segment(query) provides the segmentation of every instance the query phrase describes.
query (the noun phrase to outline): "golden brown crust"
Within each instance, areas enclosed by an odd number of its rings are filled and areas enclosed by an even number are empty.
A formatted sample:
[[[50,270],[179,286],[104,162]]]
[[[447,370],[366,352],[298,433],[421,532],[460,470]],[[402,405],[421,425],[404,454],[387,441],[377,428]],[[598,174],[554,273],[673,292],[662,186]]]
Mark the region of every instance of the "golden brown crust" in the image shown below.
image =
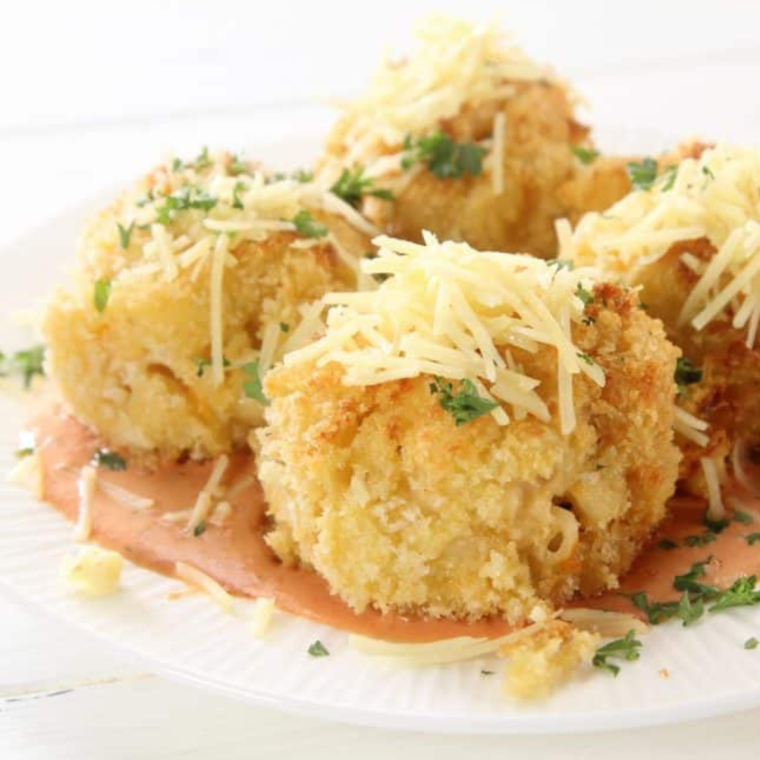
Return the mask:
[[[429,376],[366,387],[344,387],[338,366],[297,365],[274,370],[266,380],[268,426],[260,432],[259,472],[276,526],[268,540],[282,558],[312,565],[341,597],[358,610],[368,606],[467,618],[499,613],[514,621],[523,620],[536,604],[563,602],[578,591],[590,595],[613,585],[661,518],[675,481],[678,456],[671,434],[676,350],[665,341],[661,325],[637,307],[636,298],[613,286],[604,286],[587,309],[594,324],[578,327],[574,342],[605,369],[608,383],[602,390],[584,377],[575,381],[575,402],[579,423],[570,437],[562,437],[555,422],[543,423],[530,416],[501,428],[489,415],[458,427],[429,390]],[[556,419],[556,363],[552,352],[514,355],[537,380]]]

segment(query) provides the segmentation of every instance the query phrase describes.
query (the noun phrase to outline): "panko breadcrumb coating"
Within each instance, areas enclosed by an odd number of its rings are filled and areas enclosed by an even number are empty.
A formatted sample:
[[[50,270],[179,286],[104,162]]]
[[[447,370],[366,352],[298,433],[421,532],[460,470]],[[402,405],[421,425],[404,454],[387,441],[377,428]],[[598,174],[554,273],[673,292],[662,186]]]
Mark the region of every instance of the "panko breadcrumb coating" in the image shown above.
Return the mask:
[[[399,238],[419,241],[423,228],[445,239],[463,240],[479,249],[521,251],[548,258],[556,256],[555,220],[608,206],[631,189],[622,164],[614,159],[591,166],[596,156],[586,128],[576,120],[573,96],[549,68],[534,63],[495,26],[479,27],[460,20],[435,17],[418,30],[419,47],[409,58],[385,61],[364,96],[348,106],[328,139],[319,174],[321,182],[338,182],[341,173],[358,174],[372,182],[366,186],[361,209],[379,227]]]
[[[584,290],[578,273],[527,257],[478,253],[464,245],[436,244],[428,237],[428,249],[415,255],[410,245],[390,240],[410,255],[391,256],[381,247],[381,257],[365,264],[370,271],[396,272],[373,293],[378,312],[366,307],[366,295],[338,297],[329,302],[357,304],[363,338],[346,338],[351,321],[342,305],[332,307],[323,341],[285,357],[285,364],[266,375],[267,426],[258,431],[258,467],[274,526],[267,539],[281,559],[313,567],[351,607],[470,619],[499,614],[517,624],[543,605],[560,604],[578,593],[590,595],[615,586],[663,515],[677,475],[678,452],[672,440],[674,371],[678,351],[666,340],[661,324],[643,312],[635,294],[608,284]],[[433,304],[425,305],[423,290],[452,293],[458,290],[493,330],[507,328],[517,296],[537,299],[572,321],[571,346],[584,370],[574,375],[571,394],[576,420],[563,435],[558,394],[558,354],[553,346],[494,344],[513,369],[498,370],[496,385],[479,376],[447,381],[432,370],[433,358],[419,360],[430,369],[402,377],[409,365],[390,348],[422,340],[430,357],[439,356],[443,373],[456,345],[434,343],[433,319],[449,319]],[[543,285],[507,291],[497,303],[493,292],[466,289],[467,280],[489,272],[494,280],[503,266],[520,279],[529,269]],[[531,406],[531,414],[507,402],[479,416],[456,404],[476,386],[480,403],[498,393]],[[378,368],[377,380],[394,373],[398,379],[361,384],[357,379],[389,352],[388,369]],[[450,332],[464,347],[480,329],[456,322]],[[391,335],[393,325],[409,318],[416,330]],[[468,366],[476,367],[491,348],[481,341],[481,354],[472,354]],[[531,387],[536,395],[525,398],[519,389]],[[536,334],[521,326],[520,335]]]
[[[79,419],[96,429],[108,445],[168,458],[216,456],[240,444],[262,417],[258,377],[287,344],[294,345],[304,305],[331,290],[356,286],[355,258],[371,250],[366,236],[341,216],[323,210],[324,193],[309,182],[288,178],[275,179],[227,152],[211,156],[205,150],[193,163],[175,161],[158,167],[86,226],[79,243],[78,258],[71,284],[58,290],[48,306],[43,327],[48,344],[47,365],[67,404]],[[221,280],[218,310],[214,306],[215,280]]]
[[[695,493],[706,493],[702,459],[712,459],[720,476],[736,444],[744,441],[750,450],[760,439],[760,350],[755,339],[760,312],[760,277],[755,273],[760,263],[760,151],[726,146],[709,147],[697,144],[681,148],[681,154],[659,160],[659,178],[627,197],[601,215],[591,214],[580,222],[562,255],[582,264],[593,264],[639,288],[651,314],[663,320],[669,335],[692,365],[681,364],[679,406],[697,419],[679,427],[678,441],[684,453],[680,476]]]
[[[576,674],[579,667],[590,664],[602,639],[599,635],[574,628],[568,623],[554,619],[546,627],[529,637],[522,637],[500,651],[501,655],[507,657],[504,685],[507,695],[518,700],[527,700],[545,697]]]

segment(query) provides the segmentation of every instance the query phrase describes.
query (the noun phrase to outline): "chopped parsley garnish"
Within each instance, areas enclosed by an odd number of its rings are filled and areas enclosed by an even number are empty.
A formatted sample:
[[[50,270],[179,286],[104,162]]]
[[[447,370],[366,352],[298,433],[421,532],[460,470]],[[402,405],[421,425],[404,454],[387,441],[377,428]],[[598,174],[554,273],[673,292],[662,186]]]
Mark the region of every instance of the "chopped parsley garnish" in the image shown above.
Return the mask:
[[[551,266],[556,267],[557,271],[563,269],[574,270],[574,264],[571,260],[563,259],[558,259],[553,259],[546,261],[547,266]]]
[[[582,352],[578,352],[576,356],[587,364],[593,366],[595,363],[592,357],[587,354],[588,353]]]
[[[305,210],[301,210],[293,217],[292,222],[295,226],[298,233],[310,238],[321,238],[328,234],[328,228],[324,224],[317,222],[309,211]]]
[[[744,538],[748,545],[752,546],[760,542],[760,532],[753,532],[753,533],[745,535]]]
[[[480,674],[484,676],[490,676],[495,674],[495,671],[483,669],[481,669]]]
[[[184,167],[184,163],[179,157],[175,157],[172,162],[171,168],[173,172],[177,172],[181,171]]]
[[[702,173],[707,177],[712,180],[714,180],[715,176],[711,169],[707,166],[706,165],[702,167]]]
[[[745,641],[743,646],[745,650],[753,650],[757,648],[760,643],[756,637],[751,637]]]
[[[21,459],[34,454],[34,448],[30,447],[25,447],[17,449],[14,453],[15,457]]]
[[[313,172],[305,169],[297,169],[289,174],[284,172],[278,172],[273,174],[268,181],[276,182],[291,179],[295,180],[301,183],[307,183],[313,181]]]
[[[748,513],[741,510],[735,510],[733,517],[733,521],[745,525],[750,525],[754,523],[753,517]]]
[[[407,169],[417,162],[425,162],[432,174],[440,179],[457,179],[466,174],[473,176],[481,175],[483,158],[487,149],[473,143],[457,143],[443,132],[440,131],[431,135],[414,138],[407,136],[403,143],[404,152],[401,163],[403,168]]]
[[[123,471],[127,469],[127,462],[122,456],[115,452],[105,449],[98,449],[93,456],[93,463],[99,467],[103,467],[115,471]]]
[[[280,331],[284,333],[288,333],[290,329],[290,327],[287,323],[281,322],[279,324]]]
[[[29,389],[35,375],[45,376],[43,367],[45,352],[45,348],[42,344],[28,349],[15,352],[9,357],[0,351],[0,376],[4,376],[10,373],[17,373],[22,376],[25,389]]]
[[[631,596],[632,603],[646,614],[650,624],[657,625],[678,616],[685,627],[692,624],[702,617],[706,612],[713,613],[736,607],[760,605],[760,590],[756,590],[757,576],[744,576],[739,578],[727,589],[722,589],[703,583],[699,580],[706,575],[705,568],[712,558],[706,560],[695,563],[687,573],[675,577],[673,587],[683,593],[678,601],[660,602],[650,602],[645,592],[639,592]]]
[[[195,209],[208,211],[215,207],[218,199],[204,190],[198,190],[186,185],[168,195],[163,197],[163,204],[156,207],[156,223],[164,225],[170,223],[173,212]]]
[[[331,188],[333,193],[354,207],[358,207],[362,197],[367,195],[390,201],[394,200],[394,195],[390,190],[382,188],[374,188],[374,178],[364,177],[364,168],[360,165],[355,165],[353,169],[344,168],[339,178]]]
[[[329,652],[320,640],[316,640],[311,644],[307,650],[309,655],[313,657],[322,657],[329,656]]]
[[[140,198],[135,201],[135,205],[140,208],[144,207],[155,199],[154,190],[151,188],[148,193],[144,196]]]
[[[204,533],[207,529],[207,525],[205,520],[201,520],[195,525],[193,529],[193,533],[194,537],[198,537]]]
[[[599,668],[608,672],[613,676],[617,676],[620,670],[619,666],[608,661],[613,658],[631,662],[639,659],[640,655],[639,649],[642,647],[642,643],[636,639],[634,629],[628,631],[625,637],[608,643],[599,648],[593,658],[592,663],[595,667]]]
[[[206,369],[210,367],[212,363],[211,359],[201,358],[197,358],[194,360],[197,368],[196,376],[200,378],[204,376]],[[227,368],[231,366],[231,362],[225,357],[223,357],[223,367]]]
[[[111,281],[108,279],[98,279],[95,283],[93,296],[94,304],[98,312],[102,313],[105,309],[109,300],[111,291]]]
[[[430,394],[440,394],[439,402],[441,407],[452,415],[456,423],[456,426],[460,426],[486,414],[499,406],[498,402],[483,398],[478,394],[477,389],[473,382],[467,378],[462,381],[461,389],[457,394],[453,393],[452,384],[436,376],[434,382],[429,384]]]
[[[657,172],[658,166],[657,161],[650,157],[646,157],[640,162],[631,162],[626,165],[627,173],[632,185],[635,190],[650,190],[657,176]]]
[[[595,161],[599,157],[600,153],[598,150],[581,146],[571,146],[571,150],[575,157],[584,165],[589,165]]]
[[[583,287],[583,286],[579,281],[575,295],[583,302],[584,306],[588,306],[589,304],[593,303],[594,299],[593,295]]]
[[[239,196],[239,194],[247,189],[247,185],[243,181],[239,181],[234,184],[233,190],[233,195],[232,204],[233,208],[240,209],[240,210],[244,209],[244,205],[242,201]]]
[[[715,542],[717,535],[713,531],[709,531],[700,535],[695,535],[689,536],[684,539],[684,543],[689,547],[702,547],[710,543]]]
[[[243,160],[237,155],[233,155],[227,166],[228,175],[237,176],[247,172],[248,168],[244,160]]]
[[[664,538],[658,542],[657,547],[662,550],[668,551],[673,550],[679,547],[678,543],[668,538]]]
[[[197,156],[192,165],[195,170],[202,170],[210,166],[212,162],[209,156],[208,147],[204,146],[200,154]]]
[[[386,280],[392,276],[390,273],[371,273],[374,280],[380,283],[384,282]],[[366,253],[364,258],[369,259],[373,259],[379,257],[376,251],[371,251]]]
[[[135,225],[134,221],[127,227],[122,226],[119,222],[117,225],[120,243],[122,249],[127,249],[129,246],[132,233],[134,229]]]
[[[268,405],[269,401],[264,393],[261,381],[259,359],[242,366],[242,370],[250,377],[243,384],[244,393],[247,398],[251,398],[257,401],[263,405]]]
[[[678,393],[681,397],[686,394],[687,386],[698,383],[703,379],[703,371],[699,368],[695,366],[691,360],[685,357],[679,357],[677,361],[676,368],[674,374],[674,379],[678,387]]]
[[[703,525],[709,530],[717,534],[722,532],[731,522],[725,518],[714,519],[709,516],[709,513],[706,512],[702,520]]]

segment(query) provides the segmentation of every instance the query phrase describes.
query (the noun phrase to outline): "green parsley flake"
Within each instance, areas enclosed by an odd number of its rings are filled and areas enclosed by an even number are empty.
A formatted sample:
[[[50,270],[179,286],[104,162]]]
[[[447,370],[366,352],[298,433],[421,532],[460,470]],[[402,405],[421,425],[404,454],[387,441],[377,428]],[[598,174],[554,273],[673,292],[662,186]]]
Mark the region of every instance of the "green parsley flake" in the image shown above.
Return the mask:
[[[587,354],[588,353],[583,352],[579,352],[575,355],[580,359],[592,367],[595,363],[592,357]]]
[[[668,538],[664,538],[658,542],[657,547],[662,550],[668,551],[676,549],[680,546],[678,543]]]
[[[745,650],[753,650],[757,648],[760,643],[756,637],[751,637],[745,641],[743,645]]]
[[[708,544],[716,541],[717,537],[716,533],[709,531],[700,535],[695,535],[689,536],[684,539],[684,543],[689,547],[702,547]]]
[[[241,159],[238,155],[233,155],[227,166],[227,171],[230,176],[237,176],[247,172],[248,168],[245,161]]]
[[[30,447],[25,447],[17,449],[14,453],[14,456],[19,459],[22,459],[34,454],[34,448]]]
[[[640,162],[631,162],[626,165],[627,173],[632,185],[635,190],[650,190],[657,176],[657,172],[658,166],[657,161],[648,156]]]
[[[631,662],[639,659],[640,655],[639,649],[642,647],[642,643],[635,638],[635,632],[633,629],[628,631],[625,637],[608,643],[599,648],[593,658],[592,663],[595,667],[602,669],[616,677],[620,671],[620,667],[614,663],[610,663],[609,659],[613,658]]]
[[[200,520],[195,526],[193,530],[193,536],[198,537],[204,533],[207,529],[207,525],[205,520]]]
[[[246,398],[251,398],[266,406],[270,403],[263,391],[262,382],[260,375],[260,369],[259,360],[257,359],[250,363],[243,365],[242,369],[250,378],[243,383],[243,388]]]
[[[394,195],[390,190],[382,188],[374,188],[374,178],[364,177],[364,168],[356,164],[353,169],[343,169],[339,178],[331,188],[333,193],[355,208],[359,205],[362,197],[367,195],[389,201],[394,200]]]
[[[200,378],[204,376],[206,369],[210,367],[212,363],[211,359],[201,358],[197,358],[194,360],[197,368],[196,376]],[[225,357],[223,357],[223,367],[227,368],[231,366],[231,362]]]
[[[45,348],[42,344],[28,349],[18,351],[7,357],[4,353],[0,352],[0,376],[5,376],[10,373],[15,374],[20,374],[23,379],[23,384],[25,389],[30,389],[33,378],[37,375],[44,376],[45,372],[43,367],[45,354]]]
[[[106,468],[115,471],[123,471],[127,469],[127,463],[125,459],[117,453],[106,449],[98,449],[93,456],[93,463],[100,467]]]
[[[752,546],[760,542],[760,532],[753,532],[753,533],[745,535],[744,538],[748,545]]]
[[[117,225],[120,243],[122,249],[126,249],[129,247],[131,236],[135,226],[135,222],[133,220],[128,227],[123,227],[121,224],[117,223]]]
[[[99,279],[95,282],[94,289],[94,293],[93,298],[94,304],[98,312],[102,313],[105,309],[109,300],[111,291],[111,281],[108,279]]]
[[[575,295],[583,302],[584,306],[588,306],[589,304],[593,303],[594,299],[593,295],[583,287],[583,286],[579,281]]]
[[[315,640],[308,648],[308,654],[313,657],[322,657],[329,656],[329,652],[320,640]]]
[[[564,269],[566,269],[570,271],[574,269],[574,264],[571,260],[563,259],[555,259],[546,260],[547,267],[548,266],[556,267],[557,271]]]
[[[280,331],[284,333],[288,333],[290,329],[290,327],[287,323],[281,322],[279,324]]]
[[[750,525],[754,523],[753,517],[748,513],[741,510],[735,510],[733,517],[733,521],[745,525]]]
[[[440,394],[439,404],[442,408],[453,416],[456,426],[460,426],[488,413],[499,406],[498,402],[483,398],[478,394],[476,386],[470,379],[464,379],[461,386],[461,390],[454,396],[451,383],[436,376],[435,381],[429,385],[431,394]]]
[[[205,169],[211,166],[212,162],[209,156],[208,146],[204,146],[199,154],[196,158],[192,165],[192,166],[196,171]]]
[[[483,669],[481,669],[480,674],[484,676],[490,676],[495,674],[495,671]]]
[[[171,222],[174,213],[194,209],[198,210],[209,211],[216,206],[218,199],[204,190],[199,190],[188,185],[185,185],[169,195],[163,197],[163,204],[156,207],[156,223],[165,225]]]
[[[600,153],[598,150],[581,146],[571,146],[571,151],[580,162],[584,165],[590,165],[599,157]]]
[[[320,238],[325,236],[329,233],[327,226],[314,220],[312,214],[306,210],[300,210],[291,221],[295,226],[298,233],[306,237],[313,238]]]
[[[234,184],[233,190],[233,195],[232,204],[233,208],[240,209],[240,210],[244,209],[244,205],[242,201],[239,196],[240,192],[244,192],[247,190],[247,186],[243,181],[239,181]]]
[[[407,169],[417,162],[426,163],[432,174],[440,179],[458,179],[466,174],[477,176],[481,174],[483,157],[487,149],[473,143],[457,143],[443,132],[440,131],[431,135],[418,137],[414,139],[407,135],[403,145],[402,168]]]
[[[678,387],[678,392],[681,397],[687,394],[687,386],[701,382],[703,375],[703,371],[699,368],[695,366],[691,360],[685,357],[679,357],[677,361],[676,368],[674,374],[674,379]]]

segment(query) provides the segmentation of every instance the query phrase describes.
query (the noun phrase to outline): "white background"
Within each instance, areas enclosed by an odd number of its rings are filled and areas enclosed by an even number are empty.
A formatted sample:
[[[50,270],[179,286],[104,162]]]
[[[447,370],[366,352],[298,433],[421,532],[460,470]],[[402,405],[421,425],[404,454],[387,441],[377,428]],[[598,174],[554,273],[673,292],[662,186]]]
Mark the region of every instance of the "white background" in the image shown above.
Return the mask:
[[[551,61],[589,99],[588,121],[601,127],[627,127],[649,132],[755,142],[760,119],[760,4],[745,0],[622,3],[606,0],[479,2],[247,2],[183,0],[179,2],[49,2],[1,3],[0,41],[0,245],[83,198],[143,171],[170,150],[193,153],[203,144],[236,148],[303,128],[313,111],[302,106],[356,93],[385,44],[402,47],[413,21],[431,10],[446,10],[482,20],[499,15],[536,57]],[[439,737],[334,725],[236,704],[144,673],[81,634],[44,623],[16,602],[0,599],[0,756],[1,760],[120,758],[326,758],[349,752],[368,759],[385,757],[448,758],[641,758],[756,757],[760,711],[684,726],[601,735],[558,738],[471,738]],[[61,241],[61,260],[71,255],[71,241]],[[327,114],[312,125],[319,133],[330,123]]]

